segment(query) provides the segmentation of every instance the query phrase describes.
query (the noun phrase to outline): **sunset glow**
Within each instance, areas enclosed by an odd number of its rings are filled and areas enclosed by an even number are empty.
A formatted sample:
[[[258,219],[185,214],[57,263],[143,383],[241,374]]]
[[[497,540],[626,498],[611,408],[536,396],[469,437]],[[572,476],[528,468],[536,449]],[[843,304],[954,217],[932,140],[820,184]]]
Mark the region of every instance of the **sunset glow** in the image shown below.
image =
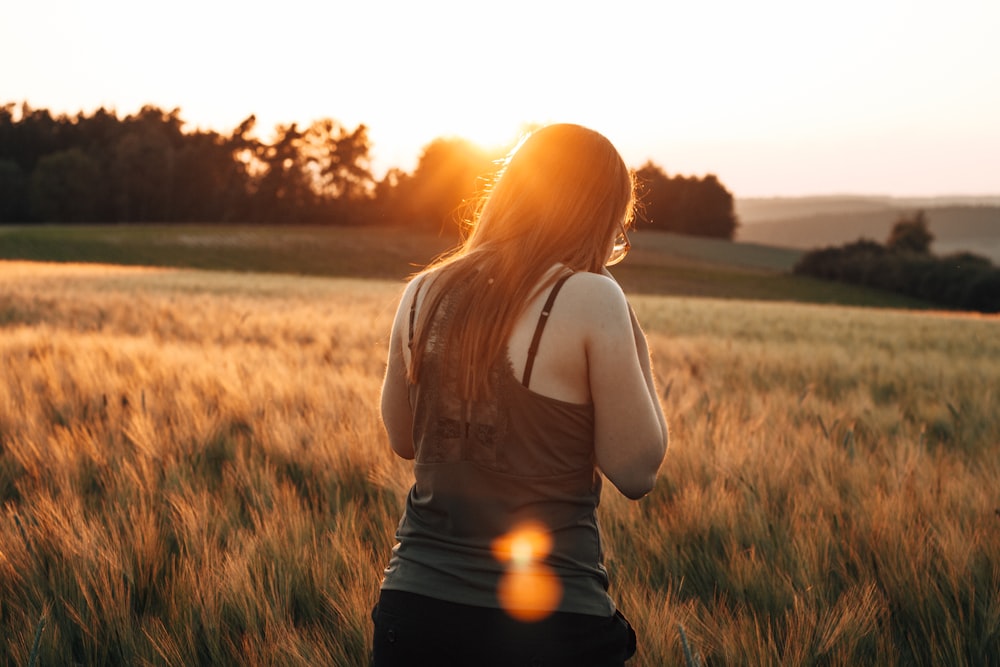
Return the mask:
[[[995,64],[1000,61],[1000,4],[983,0],[959,0],[945,4],[906,0],[850,0],[834,5],[777,0],[685,4],[630,0],[604,5],[516,0],[482,5],[443,0],[420,3],[324,3],[313,0],[289,0],[279,8],[177,0],[164,9],[118,0],[82,4],[64,0],[12,4],[0,25],[0,61],[6,62],[0,99],[71,114],[104,106],[128,115],[147,103],[180,111],[190,125],[228,132],[253,113],[265,138],[274,125],[330,117],[349,127],[369,126],[376,172],[393,166],[411,170],[422,148],[435,138],[460,136],[489,147],[514,141],[525,123],[578,122],[606,133],[633,167],[652,159],[671,173],[716,174],[738,197],[846,193],[915,196],[942,194],[994,194],[1000,191],[1000,85]]]

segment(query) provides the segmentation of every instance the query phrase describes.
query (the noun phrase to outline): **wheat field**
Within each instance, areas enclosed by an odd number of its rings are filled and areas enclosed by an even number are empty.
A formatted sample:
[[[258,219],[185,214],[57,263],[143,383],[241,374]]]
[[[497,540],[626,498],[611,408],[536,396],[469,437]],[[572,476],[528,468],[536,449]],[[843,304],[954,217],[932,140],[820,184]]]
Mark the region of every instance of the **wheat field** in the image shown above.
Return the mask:
[[[378,419],[377,400],[392,313],[402,285],[393,282],[85,265],[0,262],[0,663],[16,665],[366,665],[371,631],[370,615],[410,478],[408,463],[393,458]],[[640,635],[635,665],[999,665],[1000,641],[1000,319],[949,314],[640,295],[632,301],[647,331],[672,440],[655,491],[636,504],[607,487],[600,510],[614,595]]]

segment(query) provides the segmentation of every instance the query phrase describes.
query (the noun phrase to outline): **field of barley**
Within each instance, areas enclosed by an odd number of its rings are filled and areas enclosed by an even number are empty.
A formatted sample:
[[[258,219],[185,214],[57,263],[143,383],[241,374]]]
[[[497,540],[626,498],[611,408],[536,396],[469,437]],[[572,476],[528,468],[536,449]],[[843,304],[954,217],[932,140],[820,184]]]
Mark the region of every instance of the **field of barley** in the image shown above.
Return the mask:
[[[371,631],[370,613],[410,479],[409,464],[392,456],[378,418],[377,398],[399,281],[7,261],[0,271],[0,665],[366,665]],[[1000,319],[957,314],[639,294],[632,301],[647,331],[672,440],[654,492],[639,502],[626,501],[608,484],[598,516],[605,534],[613,594],[640,634],[635,667],[686,665],[1000,665]]]

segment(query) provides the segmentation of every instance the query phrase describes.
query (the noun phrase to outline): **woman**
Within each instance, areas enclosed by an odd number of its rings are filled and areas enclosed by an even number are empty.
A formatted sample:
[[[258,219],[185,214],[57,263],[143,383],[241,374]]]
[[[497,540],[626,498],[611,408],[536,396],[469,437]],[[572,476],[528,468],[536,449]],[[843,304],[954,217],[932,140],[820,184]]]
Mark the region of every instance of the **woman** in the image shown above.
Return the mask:
[[[635,651],[635,634],[610,598],[596,517],[603,475],[630,499],[639,499],[652,488],[667,445],[667,427],[654,387],[646,340],[621,289],[604,267],[621,260],[629,247],[624,228],[631,223],[634,200],[633,176],[607,138],[586,128],[566,124],[547,126],[533,133],[512,152],[483,201],[461,248],[413,278],[404,292],[394,322],[381,400],[382,415],[392,449],[403,458],[414,459],[415,483],[409,494],[374,612],[373,665],[622,665]]]

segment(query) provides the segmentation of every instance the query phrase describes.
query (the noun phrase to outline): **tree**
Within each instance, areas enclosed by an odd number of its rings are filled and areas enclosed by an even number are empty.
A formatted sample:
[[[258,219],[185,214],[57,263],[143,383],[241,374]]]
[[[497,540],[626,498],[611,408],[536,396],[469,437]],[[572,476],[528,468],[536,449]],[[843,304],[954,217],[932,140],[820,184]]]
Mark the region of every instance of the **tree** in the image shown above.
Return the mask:
[[[137,114],[127,117],[120,125],[119,137],[113,147],[110,171],[112,175],[113,191],[109,194],[115,205],[115,219],[127,222],[174,221],[173,201],[176,152],[185,142],[179,108],[166,112],[154,106],[146,105]]]
[[[173,164],[174,152],[167,139],[154,128],[135,128],[127,131],[118,141],[114,148],[111,174],[114,185],[113,199],[115,206],[115,218],[120,221],[133,222],[164,221],[173,219],[172,213],[169,209],[172,191]]]
[[[893,252],[906,252],[924,255],[930,255],[930,247],[934,237],[928,228],[928,223],[924,211],[920,210],[911,217],[903,216],[895,223],[886,242],[886,248]]]
[[[94,221],[97,203],[96,187],[101,175],[98,164],[77,147],[43,156],[39,161],[31,176],[30,204],[32,216],[40,221],[63,222],[87,222]]]
[[[43,156],[73,147],[67,136],[66,130],[69,120],[63,116],[55,118],[46,109],[34,110],[26,103],[21,103],[20,118],[10,131],[4,132],[4,144],[0,149],[0,154],[17,162],[26,174],[30,174]],[[13,121],[12,108],[8,106],[5,110],[6,121]]]
[[[102,175],[110,175],[106,178],[102,178],[95,193],[96,204],[95,219],[106,221],[114,221],[118,220],[120,202],[115,200],[119,184],[113,176],[115,169],[116,149],[122,136],[127,130],[126,124],[112,111],[101,108],[89,116],[79,113],[67,128],[70,146],[80,149],[97,162]]]
[[[639,220],[654,228],[689,235],[732,239],[738,224],[735,214],[733,196],[719,181],[715,175],[709,174],[702,178],[678,176],[670,177],[659,167],[648,161],[636,174],[639,200],[638,208]]]
[[[301,149],[312,176],[312,184],[318,195],[334,199],[360,199],[370,195],[374,186],[374,180],[370,170],[369,157],[370,144],[368,139],[366,126],[360,124],[352,133],[332,119],[322,119],[312,123],[302,136]]]
[[[375,188],[374,178],[370,170],[369,150],[370,146],[366,126],[360,124],[352,133],[332,119],[322,119],[312,123],[301,138],[300,149],[310,185],[317,197],[321,210],[317,212],[323,217],[344,223],[358,221],[360,208],[373,197]]]
[[[27,217],[26,203],[27,199],[27,180],[21,168],[15,161],[5,158],[0,158],[0,222],[23,222]]]
[[[372,196],[375,185],[369,166],[369,143],[366,126],[362,125],[350,132],[331,119],[320,119],[301,131],[296,124],[277,126],[275,140],[271,145],[257,144],[247,159],[250,172],[258,174],[253,178],[254,220],[265,222],[347,222],[355,219],[354,210]]]
[[[276,129],[276,136],[272,145],[261,145],[256,157],[263,166],[261,174],[255,181],[253,220],[257,222],[276,222],[291,223],[304,221],[305,213],[312,205],[311,197],[312,193],[305,172],[302,158],[298,146],[302,136],[297,124],[279,125]]]
[[[455,228],[454,224],[460,221],[466,205],[471,204],[482,190],[486,179],[495,170],[494,157],[468,140],[453,138],[437,138],[425,147],[412,176],[402,178],[398,172],[390,172],[395,185],[383,181],[378,190],[383,203],[391,201],[394,207],[386,215],[410,225],[437,230]]]
[[[370,208],[370,222],[378,224],[390,224],[398,222],[405,217],[403,213],[406,201],[406,194],[412,190],[412,176],[398,167],[393,167],[388,170],[382,179],[376,183]]]
[[[238,149],[233,137],[226,137],[210,131],[199,131],[186,136],[181,148],[175,152],[173,160],[173,195],[171,199],[172,219],[178,222],[230,221],[245,218],[249,178],[246,165],[236,154],[245,150],[241,145]]]

